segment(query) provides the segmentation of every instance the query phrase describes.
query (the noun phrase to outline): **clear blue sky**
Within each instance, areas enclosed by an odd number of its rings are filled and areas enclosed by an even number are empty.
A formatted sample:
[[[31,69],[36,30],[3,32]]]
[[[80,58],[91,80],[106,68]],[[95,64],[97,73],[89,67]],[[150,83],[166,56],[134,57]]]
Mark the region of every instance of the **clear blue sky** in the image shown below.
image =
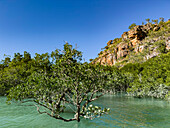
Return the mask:
[[[128,30],[128,26],[133,23],[140,24],[147,18],[156,19],[163,16],[166,20],[170,18],[170,0],[0,0],[0,60],[2,59],[4,54],[13,56],[14,53],[19,52],[23,54],[24,50],[30,52],[34,57],[34,53],[40,53],[51,52],[57,48],[62,49],[63,47],[64,41],[67,41],[73,45],[78,44],[78,49],[83,52],[83,56],[87,62],[91,58],[95,58],[102,48],[106,46],[107,41],[115,38],[120,37],[123,32]]]

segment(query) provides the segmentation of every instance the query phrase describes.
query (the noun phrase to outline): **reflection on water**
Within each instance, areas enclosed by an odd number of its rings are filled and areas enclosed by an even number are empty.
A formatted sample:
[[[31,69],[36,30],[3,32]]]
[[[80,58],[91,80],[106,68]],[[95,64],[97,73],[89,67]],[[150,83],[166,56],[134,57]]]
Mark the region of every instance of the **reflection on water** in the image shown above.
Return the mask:
[[[112,127],[119,128],[135,128],[139,127],[148,128],[166,128],[170,127],[170,103],[163,101],[159,99],[154,99],[150,98],[140,99],[136,98],[128,97],[121,95],[115,95],[117,96],[110,95],[106,95],[100,99],[95,102],[95,105],[98,105],[111,108],[111,111],[109,115],[105,115],[99,118],[93,119],[95,120],[82,119],[80,123],[75,122],[77,121],[69,122],[69,123],[54,119],[44,114],[40,115],[36,110],[37,109],[33,106],[19,106],[15,104],[10,105],[6,105],[5,102],[6,97],[0,97],[0,128],[95,128],[93,127],[102,128],[110,128],[108,127],[114,128]]]

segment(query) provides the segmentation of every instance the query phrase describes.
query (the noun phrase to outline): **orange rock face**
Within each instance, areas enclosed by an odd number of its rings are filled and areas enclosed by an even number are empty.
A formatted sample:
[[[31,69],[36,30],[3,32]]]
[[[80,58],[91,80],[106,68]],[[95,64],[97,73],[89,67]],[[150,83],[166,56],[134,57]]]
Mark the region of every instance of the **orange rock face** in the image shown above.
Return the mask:
[[[129,55],[130,51],[134,51],[135,53],[142,52],[144,49],[144,45],[141,45],[142,40],[146,37],[149,30],[157,31],[161,28],[159,26],[155,24],[149,24],[151,23],[144,25],[140,25],[136,26],[132,29],[127,32],[124,32],[121,37],[122,37],[122,41],[115,46],[115,40],[111,40],[107,42],[108,50],[104,51],[104,53],[97,58],[94,63],[99,63],[103,65],[110,65],[110,66],[114,65],[118,62],[120,62],[124,60],[127,55]],[[170,40],[168,37],[168,40],[166,42],[166,49],[169,50],[170,48]],[[154,54],[147,57],[148,58],[152,57],[153,56],[157,55],[155,52]],[[113,45],[114,47],[111,46]]]
[[[112,54],[108,54],[106,59],[106,63],[111,66],[113,65],[113,55]]]

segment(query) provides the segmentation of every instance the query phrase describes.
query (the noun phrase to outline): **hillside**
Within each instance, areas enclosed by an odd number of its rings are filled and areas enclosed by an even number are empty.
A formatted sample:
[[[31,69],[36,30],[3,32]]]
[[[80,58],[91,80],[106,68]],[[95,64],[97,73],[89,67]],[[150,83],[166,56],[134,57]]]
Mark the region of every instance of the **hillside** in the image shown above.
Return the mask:
[[[91,60],[93,64],[95,64],[99,63],[103,65],[110,65],[110,66],[114,65],[118,67],[121,67],[128,63],[132,63],[139,62],[137,63],[143,62],[158,55],[162,53],[166,53],[169,51],[170,47],[170,20],[164,22],[164,18],[160,18],[161,20],[158,24],[158,20],[152,20],[154,23],[149,22],[150,20],[151,19],[147,19],[148,24],[139,25],[133,24],[128,28],[131,29],[127,32],[124,32],[121,37],[122,38],[117,38],[113,40],[108,41],[107,45],[104,49],[104,50],[99,53],[97,57],[93,60]]]

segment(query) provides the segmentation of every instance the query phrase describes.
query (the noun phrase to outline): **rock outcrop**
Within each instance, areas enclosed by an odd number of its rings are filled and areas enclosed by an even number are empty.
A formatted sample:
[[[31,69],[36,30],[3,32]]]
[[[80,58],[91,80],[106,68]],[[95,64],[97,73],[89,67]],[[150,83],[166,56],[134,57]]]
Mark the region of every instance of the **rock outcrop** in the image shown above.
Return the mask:
[[[91,62],[94,64],[99,63],[103,65],[111,65],[111,66],[124,61],[128,62],[128,55],[129,57],[132,53],[134,56],[136,55],[142,52],[144,55],[147,49],[151,50],[142,58],[145,60],[153,57],[159,55],[160,52],[157,50],[159,46],[155,46],[154,42],[165,41],[166,49],[167,50],[169,50],[170,48],[170,31],[166,32],[161,35],[157,36],[151,38],[150,36],[152,35],[151,32],[155,32],[163,31],[160,25],[148,23],[149,24],[144,25],[140,25],[136,26],[132,29],[127,32],[124,32],[121,37],[122,38],[117,38],[113,40],[108,41],[104,51],[95,59]],[[168,29],[170,26],[170,21],[165,22],[168,24]]]

